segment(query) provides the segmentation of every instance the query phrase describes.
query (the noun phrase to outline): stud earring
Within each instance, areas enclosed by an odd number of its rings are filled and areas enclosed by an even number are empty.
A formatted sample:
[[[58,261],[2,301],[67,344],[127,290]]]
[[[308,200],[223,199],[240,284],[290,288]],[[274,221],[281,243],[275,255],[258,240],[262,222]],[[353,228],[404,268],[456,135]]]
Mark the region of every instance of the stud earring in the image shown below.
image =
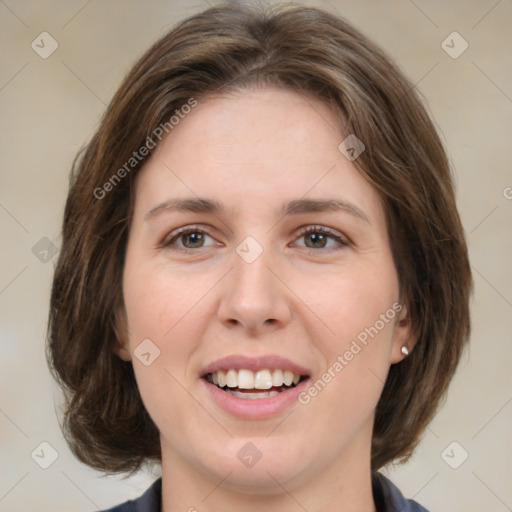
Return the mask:
[[[406,358],[409,354],[409,351],[406,345],[403,345],[401,348],[401,352]]]

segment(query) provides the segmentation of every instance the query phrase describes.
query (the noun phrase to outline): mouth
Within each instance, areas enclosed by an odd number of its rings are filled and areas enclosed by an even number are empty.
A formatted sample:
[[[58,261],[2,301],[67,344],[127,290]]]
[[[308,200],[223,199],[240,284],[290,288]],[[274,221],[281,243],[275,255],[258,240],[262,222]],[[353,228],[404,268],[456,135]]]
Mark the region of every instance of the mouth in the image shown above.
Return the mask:
[[[290,370],[276,369],[265,369],[254,371],[245,368],[240,369],[230,368],[230,369],[207,373],[204,377],[207,381],[223,391],[235,397],[245,399],[261,399],[276,396],[295,387],[309,377],[296,373]]]
[[[219,407],[227,414],[241,418],[253,420],[275,417],[282,414],[297,401],[299,393],[307,388],[312,373],[305,368],[285,358],[275,355],[252,357],[240,355],[231,355],[210,364],[203,369],[199,376],[207,395]]]

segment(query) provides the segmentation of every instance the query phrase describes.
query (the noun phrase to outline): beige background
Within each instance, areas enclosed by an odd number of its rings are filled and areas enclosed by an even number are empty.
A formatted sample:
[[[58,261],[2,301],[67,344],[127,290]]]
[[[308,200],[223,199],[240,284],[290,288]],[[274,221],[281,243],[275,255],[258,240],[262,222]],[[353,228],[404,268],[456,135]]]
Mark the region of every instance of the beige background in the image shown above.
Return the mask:
[[[154,477],[145,473],[124,481],[119,477],[104,478],[76,461],[62,439],[55,410],[61,396],[47,371],[43,352],[49,292],[55,255],[44,263],[49,238],[58,248],[61,217],[67,190],[68,172],[75,152],[88,140],[124,73],[149,44],[169,29],[176,21],[201,10],[214,1],[140,0],[74,0],[70,1],[0,0],[0,109],[2,125],[0,144],[0,231],[2,243],[0,277],[0,383],[0,512],[82,512],[102,509],[140,494]],[[433,511],[496,512],[512,510],[512,388],[511,384],[512,254],[512,142],[512,2],[508,0],[428,0],[356,1],[332,0],[328,2],[308,2],[342,15],[383,46],[396,60],[421,91],[443,135],[457,175],[459,205],[469,244],[475,280],[472,345],[453,383],[447,401],[428,430],[413,459],[407,465],[388,472],[405,493]],[[47,469],[40,468],[30,455],[45,440],[58,452],[58,459]],[[45,30],[59,43],[56,51],[44,60],[30,45]],[[458,58],[451,58],[440,45],[455,30],[470,44]],[[448,466],[460,463],[466,450],[470,457],[456,469]],[[463,47],[456,38],[452,52]]]

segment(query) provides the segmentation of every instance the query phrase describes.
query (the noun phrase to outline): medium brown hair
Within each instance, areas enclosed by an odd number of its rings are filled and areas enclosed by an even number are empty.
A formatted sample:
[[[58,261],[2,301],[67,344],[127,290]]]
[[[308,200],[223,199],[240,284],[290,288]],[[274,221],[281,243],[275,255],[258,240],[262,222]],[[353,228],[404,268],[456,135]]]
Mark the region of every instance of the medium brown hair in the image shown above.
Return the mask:
[[[392,365],[376,411],[372,447],[372,468],[378,468],[396,459],[407,459],[439,404],[454,373],[470,331],[469,304],[472,280],[463,230],[456,207],[451,173],[444,147],[414,87],[387,55],[346,21],[320,9],[289,5],[266,7],[228,3],[208,9],[183,21],[158,41],[135,64],[112,99],[92,140],[75,159],[63,221],[62,248],[56,267],[51,297],[47,353],[50,366],[65,392],[66,402],[63,430],[74,455],[90,466],[108,472],[136,471],[144,462],[161,460],[159,433],[141,401],[131,363],[122,361],[113,351],[116,344],[115,313],[123,308],[122,275],[137,173],[153,152],[137,161],[129,160],[154,137],[158,127],[166,126],[172,137],[170,118],[184,105],[218,93],[226,94],[252,87],[277,86],[321,99],[338,115],[341,133],[357,135],[367,149],[353,162],[383,200],[401,294],[419,338],[411,355],[399,364]]]

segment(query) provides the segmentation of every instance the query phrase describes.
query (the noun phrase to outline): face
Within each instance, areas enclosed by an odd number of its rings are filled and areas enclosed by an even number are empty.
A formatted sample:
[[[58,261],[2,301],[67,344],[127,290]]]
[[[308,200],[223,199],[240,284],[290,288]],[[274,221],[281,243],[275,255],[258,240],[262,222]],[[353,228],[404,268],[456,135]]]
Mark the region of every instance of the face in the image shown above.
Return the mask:
[[[225,486],[259,492],[275,488],[275,480],[290,489],[361,464],[368,467],[374,411],[390,366],[403,358],[400,347],[411,342],[404,308],[399,304],[399,288],[380,197],[338,148],[344,138],[335,115],[321,101],[289,91],[271,88],[243,92],[200,102],[163,141],[137,178],[134,214],[130,229],[123,280],[125,345],[118,353],[123,358],[131,357],[144,404],[161,433],[163,467],[219,482],[229,473]]]

